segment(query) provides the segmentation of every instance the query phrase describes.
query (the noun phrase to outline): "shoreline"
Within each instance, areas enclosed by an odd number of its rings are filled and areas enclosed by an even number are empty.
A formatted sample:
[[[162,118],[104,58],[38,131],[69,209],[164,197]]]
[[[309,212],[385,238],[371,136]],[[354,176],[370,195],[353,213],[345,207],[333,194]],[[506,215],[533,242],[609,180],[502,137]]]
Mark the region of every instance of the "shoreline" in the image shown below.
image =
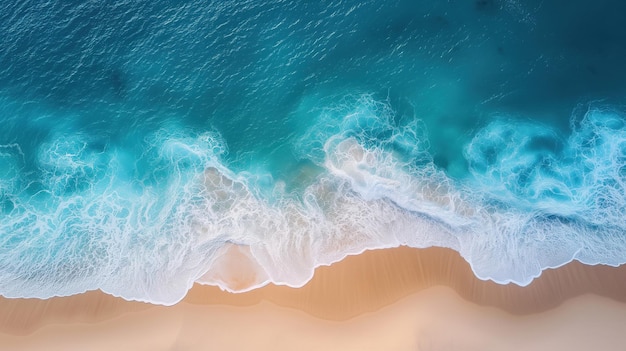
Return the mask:
[[[331,320],[345,320],[370,312],[376,311],[405,297],[435,286],[449,287],[467,301],[480,306],[494,307],[514,315],[525,315],[543,312],[557,307],[565,301],[586,294],[592,294],[626,304],[626,265],[616,267],[605,265],[587,265],[575,260],[558,268],[546,269],[528,285],[500,284],[490,280],[481,280],[475,276],[469,264],[455,250],[436,247],[418,249],[402,246],[396,248],[372,250],[346,258],[332,265],[318,267],[312,279],[302,288],[294,288],[270,284],[264,287],[240,294],[223,293],[217,286],[194,286],[183,301],[194,304],[218,304],[242,306],[250,306],[266,300],[280,306],[301,310],[315,317]]]
[[[554,309],[568,300],[587,294],[592,294],[626,304],[626,265],[615,267],[600,265],[590,266],[574,261],[555,269],[547,269],[529,285],[524,287],[512,284],[504,285],[476,278],[467,262],[454,250],[442,248],[417,249],[406,247],[366,251],[359,255],[350,256],[330,266],[319,266],[310,282],[300,288],[293,288],[271,284],[245,293],[229,293],[215,286],[195,285],[179,304],[169,307],[139,302],[131,302],[96,291],[65,297],[58,297],[45,300],[0,298],[0,310],[3,316],[0,320],[0,334],[27,335],[50,324],[87,323],[99,323],[130,313],[138,313],[153,309],[164,310],[183,304],[196,306],[209,305],[248,307],[267,302],[277,306],[301,311],[313,317],[331,321],[343,321],[380,310],[410,296],[433,287],[444,286],[456,292],[463,300],[478,306],[493,307],[512,315],[526,315],[540,313]]]

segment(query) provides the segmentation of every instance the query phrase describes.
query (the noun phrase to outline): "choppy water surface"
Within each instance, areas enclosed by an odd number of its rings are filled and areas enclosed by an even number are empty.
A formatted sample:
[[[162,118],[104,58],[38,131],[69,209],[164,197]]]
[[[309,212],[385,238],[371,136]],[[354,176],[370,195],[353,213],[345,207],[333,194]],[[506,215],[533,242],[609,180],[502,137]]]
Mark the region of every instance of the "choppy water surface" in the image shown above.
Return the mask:
[[[9,297],[50,297],[97,289],[129,299],[174,304],[212,265],[221,247],[228,243],[247,245],[271,282],[298,286],[309,280],[314,267],[369,248],[445,246],[460,252],[480,278],[526,285],[546,267],[556,267],[571,260],[614,265],[626,262],[626,64],[626,6],[616,0],[555,2],[502,0],[396,1],[49,1],[0,2],[0,207],[0,294]]]

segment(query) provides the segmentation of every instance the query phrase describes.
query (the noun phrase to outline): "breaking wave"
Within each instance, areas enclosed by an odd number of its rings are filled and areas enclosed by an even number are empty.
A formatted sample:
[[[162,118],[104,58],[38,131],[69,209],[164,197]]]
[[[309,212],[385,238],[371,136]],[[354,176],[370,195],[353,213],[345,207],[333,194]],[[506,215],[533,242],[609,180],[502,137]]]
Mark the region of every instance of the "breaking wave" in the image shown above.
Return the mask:
[[[479,278],[527,285],[545,269],[560,266],[574,259],[589,264],[617,265],[626,262],[626,225],[623,220],[626,209],[626,119],[619,110],[592,108],[581,119],[573,119],[569,136],[537,123],[500,117],[479,129],[463,150],[469,171],[465,177],[451,178],[432,161],[425,126],[418,120],[398,121],[390,105],[366,95],[348,100],[340,106],[320,110],[315,124],[292,140],[293,153],[308,164],[301,169],[312,180],[293,191],[286,191],[285,181],[249,171],[234,172],[225,160],[228,147],[217,132],[197,133],[171,125],[148,134],[131,150],[79,133],[56,131],[38,146],[35,157],[26,154],[19,143],[0,145],[0,274],[0,292],[3,296],[45,298],[97,289],[128,299],[169,305],[181,300],[195,282],[217,285],[229,291],[245,291],[270,282],[300,287],[311,278],[315,267],[329,264],[365,250],[405,245],[418,248],[441,246],[459,251]],[[228,275],[238,275],[220,263],[228,247],[238,246],[254,268],[250,284],[230,285]]]

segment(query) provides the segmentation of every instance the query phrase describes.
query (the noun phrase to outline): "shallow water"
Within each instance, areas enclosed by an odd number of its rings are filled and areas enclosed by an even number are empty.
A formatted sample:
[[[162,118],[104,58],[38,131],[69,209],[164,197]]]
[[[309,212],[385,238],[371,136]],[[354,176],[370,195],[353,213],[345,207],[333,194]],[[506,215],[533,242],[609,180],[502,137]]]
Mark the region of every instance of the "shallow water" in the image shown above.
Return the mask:
[[[121,297],[168,304],[176,302],[208,270],[224,243],[247,245],[272,282],[299,286],[308,280],[314,267],[369,248],[403,245],[452,247],[462,253],[480,278],[526,285],[543,270],[576,259],[586,263],[620,264],[626,262],[625,210],[626,120],[625,100],[626,6],[619,1],[572,1],[566,6],[544,1],[444,1],[352,1],[304,3],[289,1],[113,1],[104,3],[69,1],[0,2],[0,191],[0,294],[11,297],[50,297],[99,288]]]

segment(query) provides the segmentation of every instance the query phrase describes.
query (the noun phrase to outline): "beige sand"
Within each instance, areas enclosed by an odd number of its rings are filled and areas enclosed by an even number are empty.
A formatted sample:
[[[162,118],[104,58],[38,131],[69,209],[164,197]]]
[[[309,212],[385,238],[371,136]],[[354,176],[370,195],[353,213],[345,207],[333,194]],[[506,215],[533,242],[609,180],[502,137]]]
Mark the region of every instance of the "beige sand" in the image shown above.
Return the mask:
[[[319,319],[300,311],[277,306],[267,302],[247,307],[216,305],[196,305],[182,303],[170,308],[157,307],[134,313],[127,313],[110,320],[98,323],[50,324],[27,336],[0,335],[0,348],[4,350],[206,350],[382,350],[501,350],[569,350],[622,350],[625,342],[626,306],[612,300],[591,295],[574,298],[555,309],[539,314],[522,317],[513,316],[495,308],[478,306],[461,299],[452,289],[445,287],[433,287],[412,295],[377,312],[360,316],[345,322],[338,322]]]
[[[586,266],[575,263],[545,273],[529,287],[503,286],[475,279],[467,264],[452,250],[399,248],[373,251],[349,258],[330,267],[320,267],[311,282],[301,289],[270,286],[242,294],[230,294],[213,287],[195,287],[184,301],[172,307],[167,307],[128,302],[95,292],[70,297],[45,300],[0,300],[0,350],[338,350],[622,350],[626,340],[626,303],[626,269],[601,266]]]

